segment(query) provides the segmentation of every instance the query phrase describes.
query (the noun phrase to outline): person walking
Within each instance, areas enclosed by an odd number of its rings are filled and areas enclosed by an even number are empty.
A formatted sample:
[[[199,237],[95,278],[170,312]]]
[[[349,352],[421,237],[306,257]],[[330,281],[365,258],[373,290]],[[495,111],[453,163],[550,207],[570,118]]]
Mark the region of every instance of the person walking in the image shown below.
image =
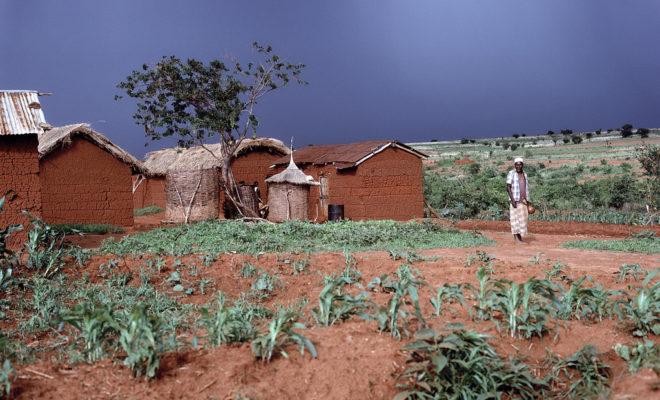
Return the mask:
[[[514,169],[509,171],[507,175],[506,184],[510,202],[510,219],[511,231],[514,237],[515,243],[523,243],[523,237],[527,235],[528,215],[528,203],[530,199],[529,192],[529,184],[527,175],[524,171],[524,159],[517,156],[514,160]]]

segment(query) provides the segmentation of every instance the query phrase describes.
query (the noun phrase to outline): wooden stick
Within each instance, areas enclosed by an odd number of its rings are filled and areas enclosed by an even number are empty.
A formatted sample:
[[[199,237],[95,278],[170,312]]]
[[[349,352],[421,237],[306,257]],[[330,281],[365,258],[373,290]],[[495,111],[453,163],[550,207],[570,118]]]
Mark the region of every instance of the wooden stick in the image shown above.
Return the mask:
[[[25,371],[29,372],[42,377],[53,380],[54,378],[54,377],[38,371],[33,370],[29,368],[25,368]]]
[[[207,389],[217,382],[217,379],[214,379],[214,380],[210,382],[199,390],[197,393],[200,393]]]

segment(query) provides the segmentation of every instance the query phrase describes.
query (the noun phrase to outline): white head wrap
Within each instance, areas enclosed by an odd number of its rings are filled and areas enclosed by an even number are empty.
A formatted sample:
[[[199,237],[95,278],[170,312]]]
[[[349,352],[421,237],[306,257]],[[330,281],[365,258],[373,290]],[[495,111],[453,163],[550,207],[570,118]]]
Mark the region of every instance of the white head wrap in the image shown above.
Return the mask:
[[[520,162],[520,163],[524,163],[524,161],[522,157],[516,157],[514,160],[514,164]]]

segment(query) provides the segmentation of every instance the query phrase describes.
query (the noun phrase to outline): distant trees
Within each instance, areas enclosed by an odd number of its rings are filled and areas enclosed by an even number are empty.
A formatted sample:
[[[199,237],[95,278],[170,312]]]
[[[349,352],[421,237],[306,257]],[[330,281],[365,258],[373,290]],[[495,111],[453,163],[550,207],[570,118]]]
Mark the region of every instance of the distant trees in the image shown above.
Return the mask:
[[[602,131],[603,130],[599,128],[599,130],[598,128],[595,132],[596,135],[601,135]]]
[[[624,124],[621,128],[621,132],[620,133],[623,138],[627,138],[632,136],[633,134],[632,130],[633,128],[632,124],[626,123],[628,124]]]
[[[520,136],[520,134],[516,134],[518,133],[512,135],[512,137],[516,139],[518,139]]]
[[[581,136],[577,135],[573,135],[571,136],[571,140],[574,144],[578,144],[582,142],[583,140]]]
[[[559,139],[559,138],[555,136],[551,136],[551,140],[552,140],[555,146],[556,146],[556,144]]]
[[[573,130],[571,129],[563,129],[560,131],[562,135],[569,136],[573,134]]]
[[[591,141],[592,137],[593,137],[593,133],[591,132],[587,132],[585,135],[588,140]]]
[[[648,138],[650,133],[650,130],[647,128],[638,128],[637,131],[641,138]]]
[[[547,133],[548,136],[552,136],[556,133],[554,131],[550,130],[548,130]]]

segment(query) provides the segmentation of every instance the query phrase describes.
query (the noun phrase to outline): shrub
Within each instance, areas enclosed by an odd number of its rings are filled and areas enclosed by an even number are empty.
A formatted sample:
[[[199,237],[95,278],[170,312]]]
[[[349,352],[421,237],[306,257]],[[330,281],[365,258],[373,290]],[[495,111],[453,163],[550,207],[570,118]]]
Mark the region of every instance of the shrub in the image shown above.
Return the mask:
[[[630,124],[624,124],[621,128],[620,133],[623,138],[627,138],[632,136],[633,135],[632,128],[633,130],[633,126]]]
[[[629,372],[636,372],[641,368],[651,368],[658,374],[660,374],[660,351],[654,342],[649,340],[646,340],[633,346],[628,346],[620,344],[616,344],[614,347],[615,352],[628,363]]]
[[[650,133],[650,130],[647,128],[638,128],[637,130],[637,134],[639,134],[641,138],[648,138]]]
[[[402,349],[409,353],[407,362],[408,366],[401,376],[403,382],[397,385],[402,391],[394,398],[399,399],[448,399],[512,398],[533,399],[542,397],[547,384],[536,378],[529,367],[516,360],[504,361],[486,341],[488,336],[458,328],[445,335],[440,335],[429,329],[424,329],[415,335],[416,340]]]
[[[660,281],[656,281],[652,286],[651,283],[660,270],[656,270],[647,275],[638,291],[636,296],[629,299],[623,306],[623,317],[627,318],[632,326],[633,336],[646,336],[651,333],[655,335],[660,335]]]
[[[605,397],[609,390],[609,381],[611,374],[611,369],[599,359],[596,348],[591,345],[587,345],[572,355],[565,359],[559,359],[555,358],[551,360],[554,364],[551,375],[551,381],[559,387],[558,398],[581,399],[592,399]]]
[[[581,136],[577,135],[573,135],[571,136],[571,140],[574,144],[578,144],[582,142],[583,140]]]
[[[571,140],[569,138],[565,137],[562,139],[563,143],[567,144],[570,143]]]

